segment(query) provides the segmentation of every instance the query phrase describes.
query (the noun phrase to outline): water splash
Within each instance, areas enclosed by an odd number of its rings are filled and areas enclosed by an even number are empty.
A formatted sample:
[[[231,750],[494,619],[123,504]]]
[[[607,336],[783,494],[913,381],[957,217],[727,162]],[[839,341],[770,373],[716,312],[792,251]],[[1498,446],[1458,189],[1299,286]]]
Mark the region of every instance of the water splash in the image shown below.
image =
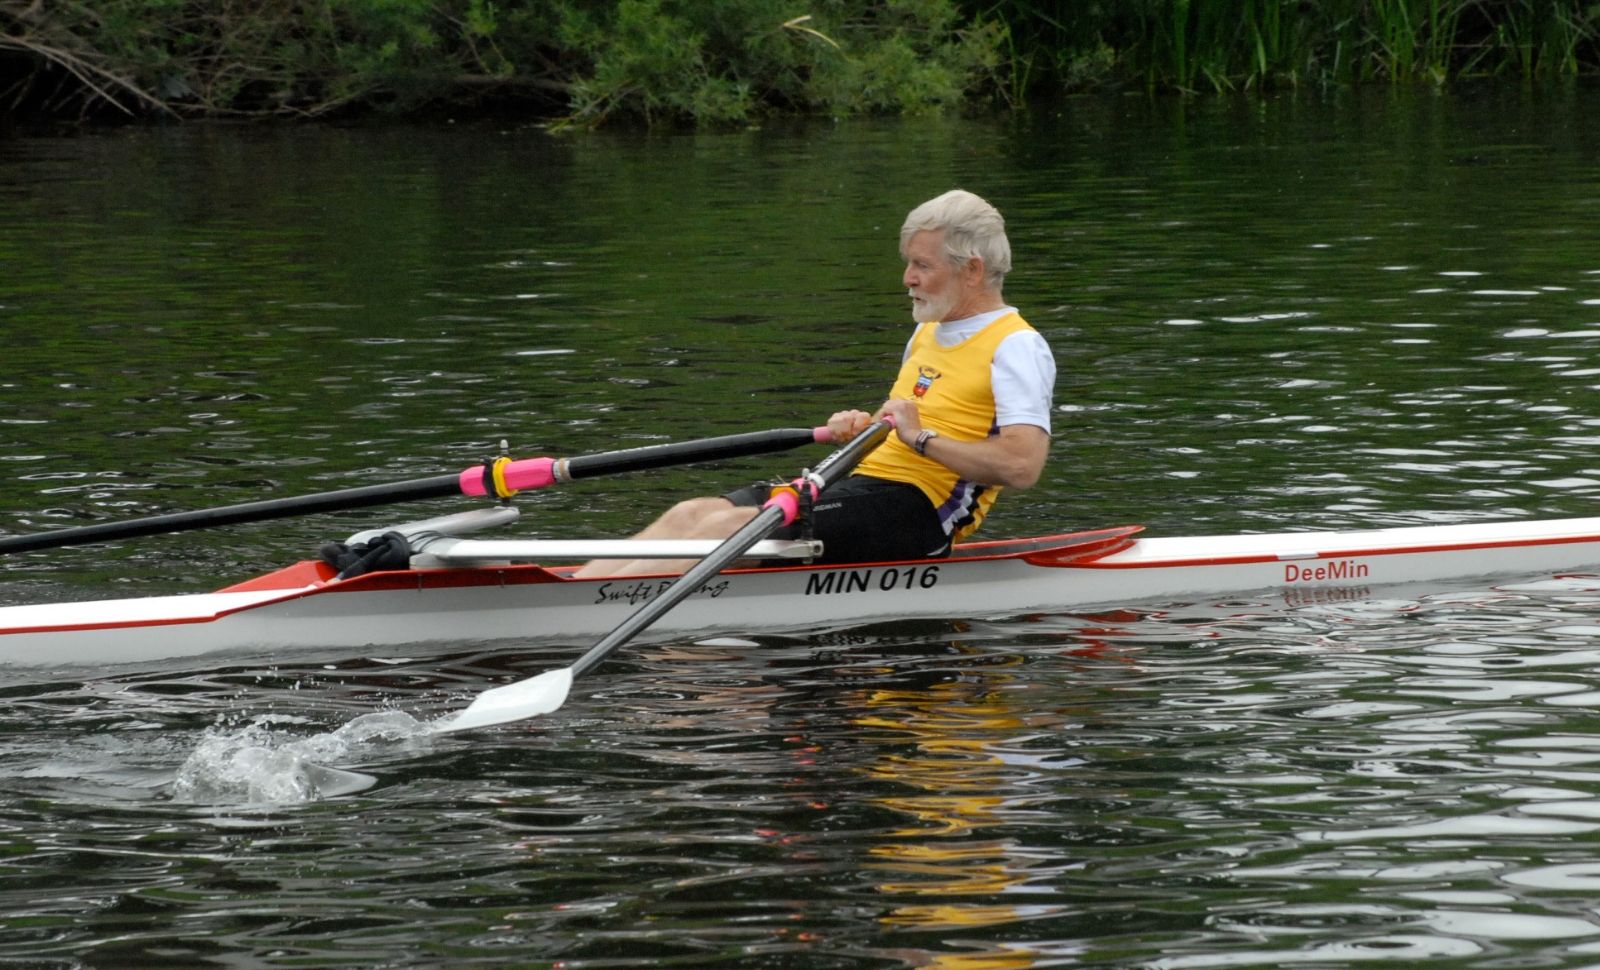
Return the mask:
[[[376,783],[374,776],[325,766],[330,763],[351,762],[415,743],[431,734],[426,724],[399,710],[361,715],[332,731],[304,737],[291,734],[284,726],[304,724],[305,719],[283,715],[261,715],[242,727],[220,725],[207,730],[196,748],[179,769],[171,790],[174,800],[198,803],[299,804],[361,791]]]

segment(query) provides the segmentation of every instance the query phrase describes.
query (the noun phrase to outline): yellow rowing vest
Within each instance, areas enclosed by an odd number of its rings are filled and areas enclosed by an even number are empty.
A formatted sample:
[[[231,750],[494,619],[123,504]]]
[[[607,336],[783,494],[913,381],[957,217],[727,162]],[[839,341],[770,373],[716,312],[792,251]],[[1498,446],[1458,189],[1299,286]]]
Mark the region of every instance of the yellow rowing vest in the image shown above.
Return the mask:
[[[966,340],[950,348],[940,346],[935,335],[936,323],[920,326],[890,394],[891,398],[916,400],[922,425],[954,440],[977,441],[998,433],[991,377],[991,362],[1001,342],[1012,333],[1031,329],[1019,314],[1013,312],[994,321]],[[921,455],[892,435],[857,467],[856,474],[913,484],[925,493],[937,511],[944,530],[956,540],[976,531],[1000,492],[1000,487],[966,481],[942,464]]]

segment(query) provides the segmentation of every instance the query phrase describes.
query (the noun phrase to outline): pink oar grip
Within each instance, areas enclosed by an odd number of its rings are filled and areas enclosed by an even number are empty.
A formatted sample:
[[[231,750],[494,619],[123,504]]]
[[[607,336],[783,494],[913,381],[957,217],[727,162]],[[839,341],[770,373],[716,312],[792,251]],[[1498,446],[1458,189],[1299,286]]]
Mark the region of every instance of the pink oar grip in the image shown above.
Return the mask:
[[[540,489],[552,486],[558,482],[553,471],[558,460],[547,457],[539,457],[514,461],[506,466],[504,477],[509,487],[518,490]]]
[[[815,427],[813,430],[814,441],[817,443],[833,443],[838,441],[830,428],[825,425]],[[893,427],[896,423],[892,415],[884,415],[882,419],[886,421]]]
[[[788,525],[794,522],[799,514],[799,503],[798,496],[792,491],[783,491],[772,496],[763,504],[763,508],[776,506],[782,508],[784,512],[783,524]]]
[[[503,475],[507,487],[515,491],[545,488],[556,484],[554,473],[556,459],[540,457],[513,461],[504,466]],[[485,469],[480,466],[463,470],[459,478],[460,489],[463,494],[471,496],[483,496],[489,494],[484,485]]]

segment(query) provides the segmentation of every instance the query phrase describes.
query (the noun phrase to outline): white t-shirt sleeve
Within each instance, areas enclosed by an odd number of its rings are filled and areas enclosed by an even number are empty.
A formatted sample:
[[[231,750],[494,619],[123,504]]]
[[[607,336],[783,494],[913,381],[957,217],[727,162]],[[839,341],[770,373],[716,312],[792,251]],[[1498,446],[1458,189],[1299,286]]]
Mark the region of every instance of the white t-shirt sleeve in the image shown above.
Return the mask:
[[[996,405],[996,422],[999,427],[1016,424],[1030,424],[1050,433],[1056,368],[1052,352],[1044,338],[1038,332],[1025,330],[1010,335],[1001,342],[995,353],[991,367],[992,386]]]

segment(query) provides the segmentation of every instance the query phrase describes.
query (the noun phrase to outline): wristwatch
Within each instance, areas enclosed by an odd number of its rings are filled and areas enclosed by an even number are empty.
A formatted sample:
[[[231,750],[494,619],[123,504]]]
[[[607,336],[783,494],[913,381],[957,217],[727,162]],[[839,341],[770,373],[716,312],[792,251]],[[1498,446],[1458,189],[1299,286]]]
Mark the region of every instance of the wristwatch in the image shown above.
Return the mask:
[[[914,441],[913,448],[918,455],[925,455],[926,449],[928,442],[934,438],[939,437],[939,432],[932,429],[925,428],[919,432]]]

